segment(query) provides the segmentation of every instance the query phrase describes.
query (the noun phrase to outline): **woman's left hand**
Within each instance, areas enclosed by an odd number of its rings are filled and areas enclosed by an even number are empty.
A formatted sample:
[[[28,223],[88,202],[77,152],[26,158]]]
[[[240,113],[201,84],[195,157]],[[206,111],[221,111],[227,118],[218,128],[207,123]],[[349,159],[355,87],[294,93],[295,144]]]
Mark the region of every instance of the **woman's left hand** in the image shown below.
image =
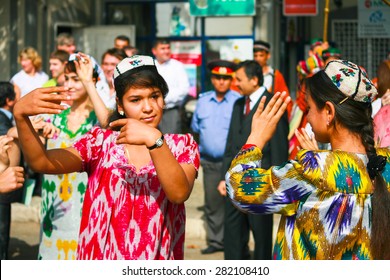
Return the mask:
[[[314,134],[313,136],[309,136],[305,129],[306,128],[302,128],[300,133],[298,129],[295,132],[295,134],[299,142],[301,148],[309,150],[319,150],[317,142],[315,139]]]
[[[127,118],[123,119],[119,119],[110,123],[110,127],[121,127],[119,135],[118,135],[116,143],[118,144],[141,145],[145,145],[149,147],[154,145],[156,140],[160,137],[162,133],[157,129],[146,124],[138,120]]]

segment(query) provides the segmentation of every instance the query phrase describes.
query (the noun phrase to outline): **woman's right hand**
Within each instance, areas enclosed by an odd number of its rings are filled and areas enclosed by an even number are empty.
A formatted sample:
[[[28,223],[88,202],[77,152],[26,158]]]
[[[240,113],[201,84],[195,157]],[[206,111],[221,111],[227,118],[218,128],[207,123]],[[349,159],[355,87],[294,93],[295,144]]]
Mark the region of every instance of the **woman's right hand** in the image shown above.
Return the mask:
[[[71,97],[67,94],[68,88],[64,87],[49,87],[47,88],[37,88],[21,98],[15,105],[13,111],[15,119],[42,114],[56,114],[60,113],[68,107],[61,105],[61,102],[71,100]]]
[[[4,171],[0,173],[0,193],[5,193],[21,188],[23,185],[25,180],[24,177],[24,171],[23,167],[17,166],[15,167],[10,167],[8,168]]]
[[[13,139],[14,138],[4,135],[2,136],[0,136],[0,172],[4,171],[5,169],[9,167],[10,161],[9,156],[7,151],[11,146],[11,142]]]
[[[258,107],[256,111],[253,116],[251,133],[248,138],[246,144],[254,144],[261,149],[262,149],[267,142],[271,139],[276,129],[278,123],[280,119],[286,110],[289,102],[291,102],[291,97],[285,92],[282,93],[278,92],[273,95],[273,96],[265,107],[266,97],[264,96],[262,97]]]

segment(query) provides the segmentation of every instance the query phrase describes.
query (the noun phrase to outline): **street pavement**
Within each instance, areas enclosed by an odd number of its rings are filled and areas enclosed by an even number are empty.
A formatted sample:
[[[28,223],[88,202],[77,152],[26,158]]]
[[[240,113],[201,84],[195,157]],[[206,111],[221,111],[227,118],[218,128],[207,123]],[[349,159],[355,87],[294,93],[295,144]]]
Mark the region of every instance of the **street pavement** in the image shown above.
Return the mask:
[[[14,260],[37,260],[39,237],[39,217],[40,197],[35,196],[28,207],[23,204],[17,203],[12,204],[12,217],[9,254],[9,259]],[[202,180],[202,169],[200,169],[198,177],[195,182],[192,194],[186,202],[186,211],[187,215],[186,228],[185,253],[184,259],[189,260],[223,260],[223,252],[219,252],[207,255],[201,255],[200,250],[206,247],[206,234],[203,208],[204,200],[204,196]],[[275,236],[279,219],[277,215],[274,219],[274,236]],[[251,238],[250,248],[253,248],[253,241]]]

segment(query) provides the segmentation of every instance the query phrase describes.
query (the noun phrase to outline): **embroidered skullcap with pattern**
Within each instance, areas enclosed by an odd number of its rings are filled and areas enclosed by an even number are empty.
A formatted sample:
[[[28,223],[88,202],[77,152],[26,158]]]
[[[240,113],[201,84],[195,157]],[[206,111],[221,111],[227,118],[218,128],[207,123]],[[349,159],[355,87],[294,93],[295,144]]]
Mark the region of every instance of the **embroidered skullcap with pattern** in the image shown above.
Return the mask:
[[[306,77],[310,73],[305,60],[302,60],[298,62],[296,69],[298,73]]]
[[[329,48],[327,49],[322,52],[322,56],[323,60],[325,60],[331,57],[334,57],[340,59],[341,57],[341,51],[339,49],[335,48]]]
[[[314,74],[321,70],[324,66],[324,63],[320,56],[316,53],[313,53],[308,59],[307,57],[306,63],[309,73]]]
[[[139,55],[133,55],[135,56],[128,57],[124,59],[120,62],[117,65],[114,71],[114,79],[115,79],[120,75],[126,72],[130,71],[137,70],[141,67],[147,67],[157,72],[158,73],[155,63],[153,58],[149,56]]]
[[[343,60],[335,60],[328,63],[324,71],[334,84],[347,98],[340,102],[339,105],[343,102],[348,98],[352,99],[359,102],[370,103],[374,100],[377,94],[377,90],[368,76],[365,70],[361,67],[349,61]]]
[[[310,48],[312,51],[315,47],[319,46],[322,46],[323,42],[321,38],[315,38],[311,40],[310,44]]]

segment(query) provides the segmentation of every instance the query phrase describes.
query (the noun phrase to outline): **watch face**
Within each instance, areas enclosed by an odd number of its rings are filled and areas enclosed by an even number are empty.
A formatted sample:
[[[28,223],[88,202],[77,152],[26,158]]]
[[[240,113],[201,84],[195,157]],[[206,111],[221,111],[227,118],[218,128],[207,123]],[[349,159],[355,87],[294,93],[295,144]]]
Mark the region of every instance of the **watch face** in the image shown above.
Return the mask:
[[[156,146],[159,147],[161,147],[163,144],[163,139],[159,138],[156,142]]]

